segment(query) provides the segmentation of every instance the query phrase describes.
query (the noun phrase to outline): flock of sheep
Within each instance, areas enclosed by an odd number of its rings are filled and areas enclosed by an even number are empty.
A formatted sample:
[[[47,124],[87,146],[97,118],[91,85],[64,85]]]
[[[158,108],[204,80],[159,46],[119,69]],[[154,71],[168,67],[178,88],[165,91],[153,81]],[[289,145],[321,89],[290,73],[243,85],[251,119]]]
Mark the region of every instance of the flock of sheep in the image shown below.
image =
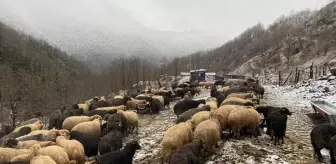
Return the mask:
[[[165,133],[161,145],[162,162],[169,162],[173,164],[191,164],[198,163],[199,157],[204,156],[211,152],[224,135],[222,131],[229,130],[230,136],[238,139],[245,135],[256,136],[260,135],[260,129],[266,122],[267,128],[267,134],[275,137],[274,145],[285,136],[287,116],[292,114],[286,107],[259,106],[259,98],[263,98],[264,88],[251,78],[250,80],[234,80],[210,82],[188,82],[181,84],[174,83],[169,87],[163,87],[159,89],[152,89],[141,91],[120,91],[109,95],[107,99],[96,97],[81,104],[74,104],[69,110],[64,107],[54,112],[49,118],[47,130],[41,130],[44,125],[40,119],[36,118],[23,122],[14,130],[7,126],[3,126],[0,132],[0,162],[11,164],[27,163],[36,164],[46,163],[51,164],[66,164],[73,163],[82,164],[86,163],[111,164],[131,164],[136,150],[141,149],[137,138],[123,144],[124,138],[130,133],[138,133],[139,118],[138,114],[155,114],[168,108],[171,101],[179,97],[180,99],[174,106],[173,111],[177,115],[176,124],[168,129]],[[208,99],[193,100],[192,98],[201,91],[200,87],[211,88],[211,93]],[[265,121],[261,121],[260,113],[264,115]]]

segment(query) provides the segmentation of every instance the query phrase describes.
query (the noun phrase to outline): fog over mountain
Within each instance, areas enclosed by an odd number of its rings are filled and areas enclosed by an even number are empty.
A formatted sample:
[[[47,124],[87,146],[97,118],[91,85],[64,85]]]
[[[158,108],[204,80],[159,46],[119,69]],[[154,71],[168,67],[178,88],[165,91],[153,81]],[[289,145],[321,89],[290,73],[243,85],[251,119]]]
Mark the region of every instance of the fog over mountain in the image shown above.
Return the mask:
[[[299,0],[271,1],[267,0],[249,1],[245,0],[231,1],[211,0],[213,1],[189,0],[180,1],[176,0],[143,0],[139,1],[131,0],[20,0],[0,0],[0,20],[16,27],[35,36],[41,37],[83,60],[91,61],[94,65],[102,62],[107,62],[109,58],[116,57],[121,55],[149,57],[153,59],[159,59],[163,56],[171,57],[185,55],[197,51],[217,47],[235,36],[246,28],[259,22],[268,24],[281,14],[285,14],[294,9],[312,8],[325,4],[329,0]]]

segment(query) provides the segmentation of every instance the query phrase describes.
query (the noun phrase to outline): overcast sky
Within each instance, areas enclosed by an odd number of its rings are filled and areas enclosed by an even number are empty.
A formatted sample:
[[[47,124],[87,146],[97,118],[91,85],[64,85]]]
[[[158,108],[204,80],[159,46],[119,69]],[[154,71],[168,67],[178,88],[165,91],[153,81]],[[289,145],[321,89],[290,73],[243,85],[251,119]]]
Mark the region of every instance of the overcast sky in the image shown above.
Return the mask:
[[[148,27],[160,30],[177,31],[196,31],[211,35],[219,35],[224,37],[230,39],[236,36],[247,28],[259,22],[268,25],[281,15],[288,14],[292,11],[297,11],[307,9],[318,9],[332,0],[0,0],[0,9],[5,8],[14,14],[20,13],[21,17],[26,14],[30,17],[39,17],[33,21],[41,21],[40,24],[48,20],[52,23],[52,19],[58,16],[65,16],[68,14],[80,20],[88,19],[103,22],[102,17],[106,17],[106,10],[112,17],[114,8],[112,6],[121,8],[126,10],[125,14],[129,15],[142,24]],[[86,5],[79,5],[78,3],[86,1]],[[48,17],[53,10],[54,17]],[[122,20],[123,16],[119,13],[118,17]]]

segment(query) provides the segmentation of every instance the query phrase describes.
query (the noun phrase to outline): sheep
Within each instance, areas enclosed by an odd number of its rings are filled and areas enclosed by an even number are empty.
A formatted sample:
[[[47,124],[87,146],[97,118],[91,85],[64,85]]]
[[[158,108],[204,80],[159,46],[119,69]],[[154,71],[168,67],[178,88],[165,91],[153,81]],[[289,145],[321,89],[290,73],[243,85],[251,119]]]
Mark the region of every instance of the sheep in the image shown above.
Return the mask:
[[[193,129],[195,129],[199,123],[203,122],[204,121],[209,119],[210,117],[210,112],[208,111],[202,111],[200,112],[199,112],[193,115],[191,119],[192,125],[193,125]]]
[[[108,164],[112,163],[119,164],[132,164],[133,162],[133,157],[136,151],[136,150],[141,149],[141,147],[138,142],[137,140],[133,140],[126,144],[126,145],[124,149],[111,152],[104,154],[100,156],[96,156],[95,159],[96,162],[102,164]]]
[[[253,108],[245,107],[237,107],[237,109],[232,110],[229,115],[228,117],[228,121],[229,127],[230,128],[232,132],[234,137],[239,138],[240,136],[240,130],[245,127],[251,129],[252,129],[252,134],[255,135],[256,135],[256,128],[259,126],[260,122],[260,116],[258,112]]]
[[[114,99],[123,99],[123,96],[119,95],[117,95],[112,98]]]
[[[317,157],[318,161],[322,163],[323,157],[320,151],[324,148],[330,150],[332,146],[330,145],[330,141],[332,137],[336,135],[336,127],[335,125],[323,124],[322,125],[318,125],[312,129],[311,133],[310,134],[311,139],[311,143],[313,147],[314,151],[314,157],[318,156]]]
[[[226,86],[247,86],[248,84],[247,80],[243,79],[230,79],[223,85]]]
[[[57,136],[56,142],[57,146],[59,146],[63,148],[65,150],[69,157],[69,160],[73,160],[77,161],[78,164],[84,164],[85,160],[85,154],[83,145],[78,141],[76,140],[69,140],[67,139],[63,136],[59,136],[58,138]]]
[[[86,116],[91,116],[98,115],[102,117],[102,118],[107,114],[113,114],[117,112],[117,110],[92,110],[88,112],[87,112]]]
[[[37,130],[30,133],[27,135],[33,135],[42,134],[46,136],[54,134],[58,136],[63,136],[68,137],[69,135],[69,130],[64,129],[56,130],[58,129],[54,129],[50,130]]]
[[[213,85],[217,86],[220,85],[222,86],[227,82],[223,80],[218,80],[216,81],[215,81]]]
[[[22,126],[19,127],[14,130],[13,132],[18,132],[21,128],[26,127],[30,127],[31,129],[31,131],[38,130],[42,129],[43,125],[43,124],[41,120],[39,120],[35,122],[34,123]]]
[[[133,111],[118,111],[118,113],[122,114],[126,117],[127,121],[127,127],[129,130],[127,131],[131,132],[135,131],[133,130],[136,129],[135,132],[138,133],[138,127],[139,121],[139,117],[137,113]]]
[[[208,105],[203,105],[202,107],[196,108],[191,109],[183,113],[177,118],[175,123],[177,124],[181,122],[184,122],[192,118],[193,115],[199,112],[204,111],[210,111],[210,106]]]
[[[165,107],[165,104],[163,96],[155,95],[151,97],[154,99],[160,100],[159,101],[163,107],[164,105]]]
[[[276,119],[272,119],[270,122],[270,126],[271,126],[275,139],[274,137],[274,144],[276,147],[276,143],[279,142],[279,138],[280,139],[282,140],[282,144],[284,144],[284,140],[283,138],[285,135],[287,124],[286,126],[287,120],[287,115],[283,115],[279,113],[278,115],[277,113]],[[270,116],[272,117],[273,113],[272,112]]]
[[[272,131],[271,122],[273,120],[277,120],[277,119],[282,117],[282,115],[286,115],[286,120],[288,115],[289,116],[292,115],[292,111],[291,113],[287,108],[283,107],[281,108],[273,108],[273,111],[272,109],[270,113],[269,111],[267,118],[266,116],[266,121],[267,129],[266,134],[270,135],[272,138],[272,134],[271,131],[272,133],[271,129]]]
[[[39,155],[41,156],[37,156],[33,158],[30,162],[30,164],[57,164],[51,157],[47,156],[43,156]]]
[[[111,110],[124,110],[125,111],[126,110],[126,106],[124,105],[118,105],[120,106],[106,107],[102,107],[94,109],[96,110],[106,110],[104,111],[108,110],[106,111]]]
[[[54,145],[52,146],[50,146],[42,148],[37,151],[37,155],[48,156],[52,158],[57,164],[66,164],[70,162],[69,157],[64,148]]]
[[[193,142],[186,144],[182,147],[181,148],[174,151],[170,159],[170,164],[197,164],[199,163],[198,159],[201,154],[201,150],[203,149],[203,145],[202,141],[198,142],[194,141]]]
[[[217,118],[216,119],[217,116],[213,117],[212,117],[209,119],[200,123],[197,125],[193,134],[193,141],[201,140],[203,143],[205,152],[209,152],[214,146],[218,146],[217,142],[221,140],[221,126]]]
[[[150,113],[154,114],[159,113],[159,111],[163,109],[163,106],[158,99],[153,99],[151,103],[149,105]]]
[[[259,84],[258,84],[253,87],[257,90],[255,92],[258,98],[263,98],[263,96],[265,91],[264,87],[263,87]]]
[[[62,128],[65,129],[69,130],[69,131],[77,125],[84,122],[88,122],[98,118],[102,119],[102,117],[98,115],[95,115],[90,117],[86,116],[73,116],[69,117],[63,121]]]
[[[219,89],[216,90],[222,93],[224,93],[231,88],[228,86],[224,87],[223,87]]]
[[[126,106],[128,110],[136,110],[137,104],[146,104],[146,100],[142,100],[132,99],[131,101],[127,101]]]
[[[107,123],[107,131],[113,130],[117,128],[119,130],[122,132],[123,136],[127,136],[128,132],[128,121],[125,115],[120,113],[116,113],[111,115],[106,115],[104,118],[105,121],[109,121]]]
[[[114,151],[119,150],[122,148],[122,139],[123,137],[120,131],[116,130],[112,130],[114,131],[111,131],[106,135],[101,138],[98,143],[98,149],[101,155],[110,152]]]
[[[130,97],[126,96],[120,99],[121,98],[114,98],[109,100],[110,107],[111,106],[119,106],[123,105],[126,106],[127,101],[129,101],[132,99]]]
[[[73,140],[73,139],[76,140],[82,144],[84,148],[85,155],[89,157],[94,156],[98,154],[98,145],[99,137],[92,135],[87,134],[76,131],[71,131],[70,134],[70,139]]]
[[[163,95],[162,97],[164,98],[164,107],[167,107],[169,109],[170,108],[169,103],[170,105],[171,98],[167,96]]]
[[[250,93],[233,93],[229,94],[226,98],[234,97],[244,99],[253,98],[253,95]]]
[[[336,151],[336,135],[334,136],[330,139],[330,143],[331,147],[329,152],[330,156],[330,162],[331,164],[335,164],[336,162],[335,158],[336,154],[335,155]]]
[[[31,132],[31,128],[29,127],[23,127],[17,132],[12,132],[6,135],[0,139],[0,144],[1,144],[5,141],[10,138],[16,138],[29,134]]]
[[[225,99],[224,95],[220,92],[217,91],[215,94],[215,98],[217,99],[217,106],[220,107],[222,103]]]
[[[219,121],[223,130],[227,129],[228,127],[228,117],[231,112],[232,111],[238,108],[240,108],[240,106],[232,105],[226,105],[219,107],[217,110],[213,111],[210,112],[211,115],[215,116],[219,115],[221,119],[219,119]]]
[[[92,120],[94,121],[87,122],[83,122],[78,124],[74,127],[73,127],[71,131],[76,131],[81,132],[87,134],[98,136],[100,136],[101,132],[101,127],[100,127],[102,120],[102,119],[100,116],[99,118]]]
[[[186,123],[180,123],[173,126],[168,129],[164,134],[164,136],[161,145],[161,150],[160,152],[162,156],[163,161],[168,161],[173,151],[182,147],[183,145],[188,143],[191,142],[192,138],[192,123],[187,121]]]
[[[26,149],[22,149],[6,148],[0,148],[0,163],[9,162],[11,161],[11,159],[17,156],[24,154],[29,154],[33,151],[32,150]]]
[[[184,95],[183,100],[191,100],[191,97],[188,95]]]
[[[262,123],[260,124],[263,125],[266,121],[267,116],[268,118],[269,113],[279,111],[282,109],[280,107],[266,106],[258,106],[257,105],[256,110],[258,113],[262,113],[264,117],[264,119]],[[288,111],[287,114],[288,115],[290,115],[294,112],[290,112],[287,108],[287,110],[283,109],[284,111]]]
[[[84,114],[85,113],[89,111],[89,105],[85,103],[83,104],[78,104],[79,108],[83,109]]]
[[[30,119],[20,123],[18,126],[22,126],[35,123],[36,122],[40,120],[39,118],[33,118],[31,119]]]
[[[250,91],[252,92],[256,92],[257,89],[248,87],[240,87],[234,86],[236,87],[231,87],[226,91],[224,93],[224,98],[226,98],[229,94],[234,93],[246,93]]]
[[[203,86],[207,88],[213,85],[213,82],[209,81],[205,82],[199,82],[198,86]]]
[[[211,97],[215,97],[215,92],[217,92],[217,90],[216,85],[212,85],[214,86],[211,86],[210,95]]]
[[[135,97],[137,98],[134,99],[140,100],[144,100],[148,102],[151,102],[152,101],[152,97],[149,95],[141,94]]]
[[[42,141],[55,141],[57,137],[58,134],[57,133],[45,134],[39,133],[41,134],[31,135],[26,135],[16,138],[16,140],[21,141],[27,141],[31,140]]]
[[[213,98],[211,97],[209,98],[208,98],[205,104],[205,105],[209,105],[211,109],[211,111],[217,110],[218,109],[218,105],[217,107],[218,103],[216,98],[211,99]]]
[[[60,129],[62,128],[62,124],[63,120],[64,120],[63,115],[62,113],[64,109],[60,110],[57,110],[52,113],[49,118],[49,122],[48,129],[57,128],[55,129]]]
[[[174,113],[178,116],[184,112],[188,110],[193,108],[197,108],[201,103],[204,104],[205,104],[205,100],[201,99],[199,100],[183,100],[175,104],[174,108],[172,109],[174,109]]]
[[[21,149],[28,149],[35,145],[36,144],[37,144],[41,147],[52,146],[50,145],[55,145],[55,142],[51,141],[38,141],[34,140],[24,141],[19,141],[15,139],[9,139],[5,141],[4,146],[5,147]]]
[[[231,98],[227,98],[222,102],[221,106],[226,105],[234,105],[249,106],[254,106],[253,102],[250,100],[245,100],[240,98],[234,97],[229,97]]]

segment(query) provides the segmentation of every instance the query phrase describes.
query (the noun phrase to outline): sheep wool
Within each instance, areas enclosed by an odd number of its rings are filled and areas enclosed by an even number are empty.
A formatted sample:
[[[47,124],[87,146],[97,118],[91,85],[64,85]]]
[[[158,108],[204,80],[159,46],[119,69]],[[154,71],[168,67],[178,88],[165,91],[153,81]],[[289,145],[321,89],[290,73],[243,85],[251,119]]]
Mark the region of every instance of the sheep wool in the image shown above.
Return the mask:
[[[43,125],[42,121],[40,120],[37,121],[32,124],[29,124],[21,126],[15,129],[14,132],[15,132],[19,131],[22,127],[30,127],[31,129],[31,131],[39,130],[42,129]]]
[[[151,97],[154,99],[160,100],[159,101],[163,107],[164,105],[164,100],[163,96],[162,96],[155,95]]]
[[[61,147],[66,151],[68,155],[70,160],[74,160],[77,161],[78,164],[84,164],[85,162],[85,155],[84,148],[82,144],[76,140],[69,140],[62,136],[58,136],[56,140],[56,144]]]
[[[142,100],[132,99],[131,101],[127,101],[126,106],[128,110],[136,110],[137,104],[146,104],[146,100]]]
[[[164,161],[167,161],[170,157],[173,151],[182,147],[183,145],[188,143],[191,142],[192,136],[192,126],[190,122],[191,121],[184,123],[180,123],[173,126],[168,129],[164,134],[161,147],[161,154],[163,158]]]
[[[97,115],[95,115],[90,117],[88,116],[72,116],[67,118],[63,121],[62,128],[71,131],[73,127],[74,127],[79,124],[84,122],[88,122],[98,118],[102,119],[101,118],[101,116]]]
[[[85,104],[78,104],[78,107],[83,109],[84,112],[88,112],[89,110],[89,104],[83,103]]]
[[[217,90],[223,93],[231,88],[228,86],[224,87],[223,87]]]
[[[228,95],[227,98],[234,97],[244,99],[253,98],[253,95],[250,93],[232,93]]]
[[[73,127],[72,131],[76,131],[87,134],[99,137],[101,134],[101,125],[102,119],[101,117],[99,118],[92,120],[94,121],[87,122],[83,122],[78,124],[74,127]]]
[[[30,164],[57,164],[51,157],[47,156],[43,156],[39,155],[41,156],[37,156],[33,158],[30,162]]]
[[[27,149],[22,149],[6,148],[0,148],[0,163],[10,162],[12,158],[13,158],[20,155],[24,154],[28,154],[31,153],[31,150]]]
[[[136,134],[138,131],[139,117],[137,113],[133,111],[120,111],[119,109],[118,113],[122,114],[126,117],[127,121],[127,125],[129,129],[134,129],[132,130],[131,130],[132,132],[135,128]]]
[[[56,143],[52,141],[39,141],[33,140],[30,140],[26,141],[19,141],[17,147],[15,148],[22,149],[27,149],[31,148],[35,145],[37,144],[38,145],[41,147],[45,147],[53,145],[56,145]]]
[[[61,147],[54,145],[52,146],[50,146],[42,148],[37,152],[37,155],[48,156],[52,158],[57,164],[68,164],[70,160],[69,161],[69,157],[65,150]]]
[[[106,107],[102,107],[94,109],[96,110],[103,110],[107,111],[116,110],[121,110],[125,111],[126,110],[126,106],[124,105],[118,105],[120,106]]]
[[[227,98],[222,102],[221,106],[226,105],[235,105],[250,106],[248,105],[253,106],[253,102],[250,100],[246,100],[241,98],[233,97],[229,97],[231,98]]]
[[[213,101],[214,100],[210,101],[207,101],[205,105],[209,105],[210,107],[210,111],[214,111],[218,109],[217,102],[217,100]]]
[[[240,130],[244,127],[246,127],[254,130],[253,131],[254,133],[255,129],[256,128],[259,126],[260,122],[260,116],[258,112],[253,108],[248,108],[244,107],[246,108],[241,108],[233,110],[229,115],[228,120],[228,122],[229,126],[235,137],[239,138],[240,132]]]
[[[113,98],[115,99],[123,99],[123,96],[122,95],[118,95]]]
[[[193,115],[191,119],[191,121],[193,125],[193,129],[195,129],[199,123],[203,122],[204,121],[209,119],[210,117],[210,112],[208,111],[202,111],[200,112],[199,112]]]
[[[218,121],[219,121],[223,130],[227,129],[228,127],[228,117],[231,112],[232,111],[239,108],[243,108],[241,106],[233,105],[225,105],[220,107],[219,106],[218,110],[212,111],[211,112],[210,111],[211,115],[216,116],[221,116],[219,117],[218,117]]]
[[[35,135],[39,134],[48,135],[54,135],[52,134],[64,136],[66,137],[69,136],[69,132],[70,134],[69,130],[63,129],[58,130],[56,129],[53,129],[49,130],[37,130],[33,131],[27,135]]]
[[[218,141],[220,141],[221,137],[221,126],[217,118],[211,118],[211,119],[204,121],[197,125],[193,134],[193,141],[197,141],[200,140],[202,141],[204,145],[205,151],[209,151],[215,146],[216,146]]]

